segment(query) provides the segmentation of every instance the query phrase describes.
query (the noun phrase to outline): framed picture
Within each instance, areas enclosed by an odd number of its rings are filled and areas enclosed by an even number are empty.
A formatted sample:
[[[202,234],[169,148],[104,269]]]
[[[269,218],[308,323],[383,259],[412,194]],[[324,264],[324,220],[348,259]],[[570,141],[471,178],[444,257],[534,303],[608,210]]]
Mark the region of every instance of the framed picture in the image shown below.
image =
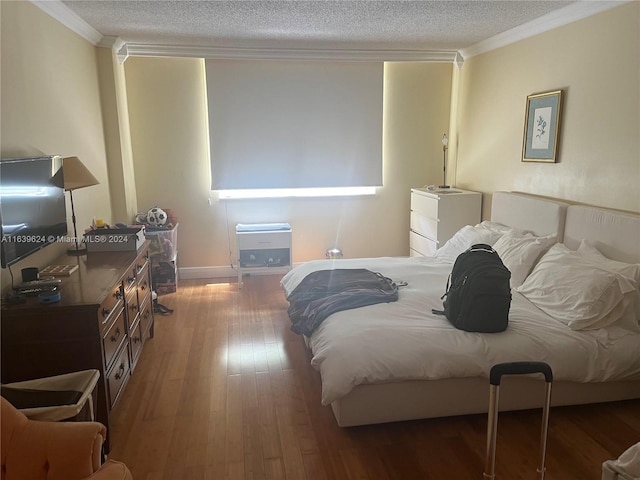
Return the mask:
[[[523,162],[544,162],[555,163],[557,159],[562,103],[562,90],[530,95],[527,98],[523,140]]]

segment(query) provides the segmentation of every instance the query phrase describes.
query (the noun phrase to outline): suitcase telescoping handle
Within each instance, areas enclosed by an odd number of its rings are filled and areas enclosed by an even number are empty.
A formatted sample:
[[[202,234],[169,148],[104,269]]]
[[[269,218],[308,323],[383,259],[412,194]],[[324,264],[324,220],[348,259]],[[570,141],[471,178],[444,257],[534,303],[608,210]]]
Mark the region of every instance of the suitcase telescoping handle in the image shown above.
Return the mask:
[[[503,363],[494,365],[490,371],[490,384],[498,386],[500,385],[501,377],[504,375],[518,375],[539,373],[543,374],[547,383],[551,383],[553,380],[553,376],[551,368],[549,365],[543,362],[511,362],[509,363]]]
[[[544,480],[545,470],[548,425],[551,396],[551,388],[553,377],[551,367],[543,362],[511,362],[494,365],[490,371],[490,396],[485,463],[484,479],[495,480],[495,463],[499,394],[500,381],[503,375],[519,375],[540,373],[544,375],[546,384],[546,394],[543,409],[540,443],[540,466],[537,470],[540,480]]]

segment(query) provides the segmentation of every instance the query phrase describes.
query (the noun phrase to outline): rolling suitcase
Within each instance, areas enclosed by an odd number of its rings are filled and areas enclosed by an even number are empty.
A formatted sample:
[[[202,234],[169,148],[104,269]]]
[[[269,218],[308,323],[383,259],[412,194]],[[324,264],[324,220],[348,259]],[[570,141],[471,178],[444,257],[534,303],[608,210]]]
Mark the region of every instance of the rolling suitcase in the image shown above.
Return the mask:
[[[545,470],[547,436],[552,383],[553,377],[551,368],[548,364],[541,362],[512,362],[493,365],[490,371],[490,401],[488,418],[487,439],[485,462],[485,470],[482,478],[495,480],[495,461],[497,432],[499,389],[502,375],[516,375],[540,373],[544,374],[546,385],[546,397],[543,409],[540,446],[540,466],[538,470],[539,480],[544,480]]]

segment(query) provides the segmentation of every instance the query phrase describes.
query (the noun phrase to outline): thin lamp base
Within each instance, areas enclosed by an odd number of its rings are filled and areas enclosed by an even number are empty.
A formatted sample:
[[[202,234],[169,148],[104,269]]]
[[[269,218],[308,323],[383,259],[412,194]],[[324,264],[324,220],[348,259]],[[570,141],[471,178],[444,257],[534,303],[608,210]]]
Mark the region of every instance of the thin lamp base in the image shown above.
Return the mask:
[[[87,248],[83,246],[84,247],[71,248],[67,249],[67,254],[73,256],[80,256],[85,255],[88,253]]]

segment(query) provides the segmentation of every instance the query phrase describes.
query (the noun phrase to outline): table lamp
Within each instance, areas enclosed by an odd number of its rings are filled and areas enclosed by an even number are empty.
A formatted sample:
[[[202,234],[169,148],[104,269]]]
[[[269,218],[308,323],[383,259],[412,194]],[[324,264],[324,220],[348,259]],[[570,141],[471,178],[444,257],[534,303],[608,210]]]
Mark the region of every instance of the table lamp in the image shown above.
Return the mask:
[[[70,193],[72,216],[72,220],[74,232],[74,236],[75,248],[68,249],[67,253],[71,255],[83,255],[87,253],[86,245],[79,245],[78,238],[76,220],[73,197],[73,191],[77,189],[92,186],[100,183],[84,165],[79,158],[75,157],[67,157],[63,159],[63,165],[64,189]]]
[[[448,143],[448,139],[446,133],[444,133],[442,138],[443,152],[443,184],[438,187],[441,188],[449,188],[449,187],[446,183],[446,154]]]

